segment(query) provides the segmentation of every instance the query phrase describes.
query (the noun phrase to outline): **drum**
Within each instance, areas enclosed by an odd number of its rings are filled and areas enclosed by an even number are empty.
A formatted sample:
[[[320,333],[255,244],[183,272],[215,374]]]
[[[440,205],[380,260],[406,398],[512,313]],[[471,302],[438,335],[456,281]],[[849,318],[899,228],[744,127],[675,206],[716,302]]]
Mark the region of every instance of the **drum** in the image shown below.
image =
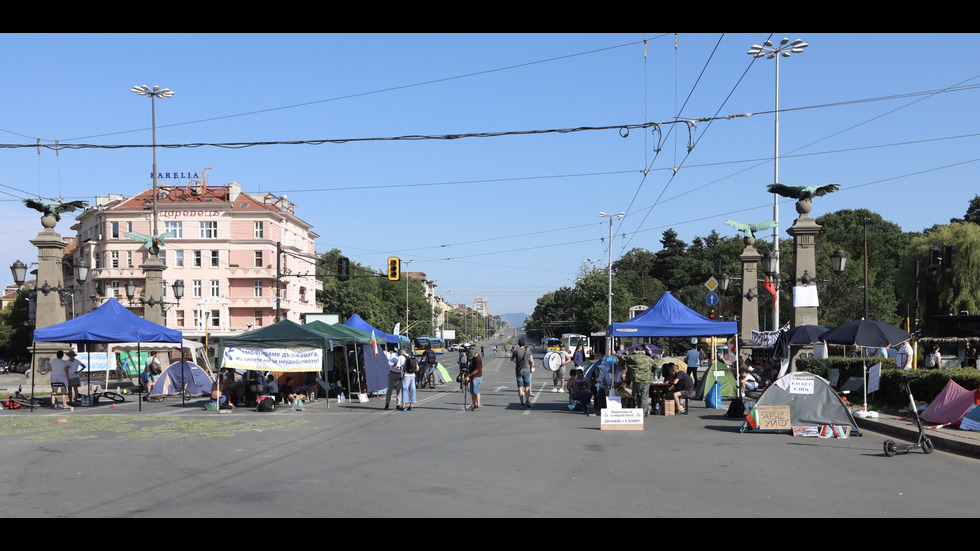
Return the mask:
[[[553,351],[552,351],[545,354],[543,361],[545,368],[553,372],[558,371],[562,364],[562,359],[561,354]]]

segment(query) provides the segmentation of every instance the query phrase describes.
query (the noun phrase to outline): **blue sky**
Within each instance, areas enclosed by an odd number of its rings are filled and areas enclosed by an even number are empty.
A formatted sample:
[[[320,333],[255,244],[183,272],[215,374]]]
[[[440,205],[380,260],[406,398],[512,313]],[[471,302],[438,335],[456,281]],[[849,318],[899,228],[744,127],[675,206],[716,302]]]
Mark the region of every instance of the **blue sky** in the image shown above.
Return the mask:
[[[174,89],[175,97],[156,102],[159,172],[206,172],[211,186],[236,181],[248,192],[286,195],[319,235],[317,251],[339,248],[354,261],[382,270],[388,255],[416,260],[409,269],[426,272],[449,302],[472,304],[473,296],[487,296],[493,313],[532,312],[537,297],[571,283],[586,258],[607,266],[609,224],[598,212],[629,214],[613,228],[612,259],[637,246],[656,252],[663,230],[673,228],[685,242],[713,231],[736,236],[724,219],[752,222],[773,220],[773,196],[765,191],[774,178],[775,61],[746,55],[752,44],[802,37],[810,46],[779,63],[779,181],[791,185],[840,184],[840,191],[815,200],[813,216],[845,208],[866,208],[912,232],[960,217],[978,192],[980,34],[819,34],[782,32],[722,34],[516,34],[234,35],[0,34],[0,64],[6,73],[0,94],[0,233],[4,243],[0,285],[10,284],[9,263],[37,260],[30,241],[40,229],[38,214],[20,204],[27,197],[86,199],[111,193],[130,195],[151,187],[151,154],[150,145],[150,101],[128,91],[136,84]],[[781,236],[796,217],[791,199],[780,202]],[[72,236],[70,214],[55,230]],[[45,146],[103,146],[54,150],[34,147],[38,140]],[[272,145],[217,147],[227,143]]]

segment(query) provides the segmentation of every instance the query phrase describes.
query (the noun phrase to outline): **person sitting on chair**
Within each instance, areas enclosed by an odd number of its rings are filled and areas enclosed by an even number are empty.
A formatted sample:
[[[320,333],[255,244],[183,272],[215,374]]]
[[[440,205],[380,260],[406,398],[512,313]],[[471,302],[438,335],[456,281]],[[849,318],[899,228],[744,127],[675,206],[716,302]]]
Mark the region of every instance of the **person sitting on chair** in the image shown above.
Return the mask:
[[[663,365],[666,375],[666,379],[670,385],[667,391],[667,396],[672,397],[675,405],[675,412],[679,414],[685,413],[685,409],[681,405],[680,398],[690,398],[694,396],[694,388],[693,379],[689,376],[687,372],[680,370],[677,365],[671,362]]]
[[[588,415],[592,396],[592,391],[588,380],[585,378],[583,369],[573,369],[571,377],[568,384],[569,392],[571,399],[578,400],[582,407],[583,411]]]
[[[269,374],[265,383],[266,387],[266,395],[273,397],[274,401],[279,402],[280,396],[280,389],[275,377],[271,374]]]

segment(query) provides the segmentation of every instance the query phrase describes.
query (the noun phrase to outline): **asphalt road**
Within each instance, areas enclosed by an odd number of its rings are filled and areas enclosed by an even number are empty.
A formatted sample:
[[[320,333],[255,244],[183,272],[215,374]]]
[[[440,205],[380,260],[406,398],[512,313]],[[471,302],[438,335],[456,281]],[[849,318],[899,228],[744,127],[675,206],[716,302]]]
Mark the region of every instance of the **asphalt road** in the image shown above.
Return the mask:
[[[884,436],[868,431],[847,439],[795,438],[784,434],[740,433],[741,422],[693,401],[690,416],[648,417],[643,431],[601,431],[598,417],[567,411],[565,394],[550,393],[551,379],[536,369],[534,408],[519,408],[511,361],[487,352],[481,410],[463,411],[463,397],[455,384],[420,391],[415,412],[385,411],[383,396],[361,404],[313,403],[300,413],[284,409],[271,414],[237,410],[227,415],[204,411],[201,403],[136,403],[64,411],[0,411],[0,483],[6,490],[2,513],[9,517],[426,517],[434,519],[465,517],[680,517],[689,518],[734,517],[750,519],[833,517],[972,517],[979,484],[971,476],[977,460],[939,451],[886,458],[881,450]],[[455,354],[449,353],[443,362],[455,376]]]

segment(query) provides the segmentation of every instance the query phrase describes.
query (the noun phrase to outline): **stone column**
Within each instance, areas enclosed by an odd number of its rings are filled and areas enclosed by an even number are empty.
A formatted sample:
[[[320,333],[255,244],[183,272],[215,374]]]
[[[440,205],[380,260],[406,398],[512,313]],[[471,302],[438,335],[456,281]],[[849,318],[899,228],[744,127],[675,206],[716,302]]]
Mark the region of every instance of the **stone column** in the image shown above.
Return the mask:
[[[66,313],[58,292],[54,290],[45,295],[41,290],[46,282],[50,288],[63,287],[63,274],[61,266],[64,248],[68,245],[54,229],[57,222],[54,216],[42,216],[41,221],[44,228],[31,242],[38,250],[38,262],[34,302],[35,316],[34,329],[40,329],[66,322]],[[38,384],[47,385],[50,379],[38,371],[38,365],[42,367],[41,371],[47,372],[47,363],[54,358],[57,351],[65,349],[68,345],[64,343],[37,343],[27,352],[32,353],[32,374]]]
[[[812,205],[809,200],[801,200],[796,203],[796,207],[799,217],[787,231],[794,239],[794,273],[793,286],[802,285],[799,280],[805,272],[812,278],[816,278],[815,247],[815,239],[822,229],[809,215]],[[809,324],[816,325],[818,321],[818,306],[812,306],[798,307],[794,305],[794,327]]]
[[[758,277],[757,272],[761,256],[754,247],[755,237],[744,237],[745,248],[740,256],[742,267],[741,318],[740,338],[743,343],[749,343],[752,338],[752,331],[759,331]],[[746,295],[754,297],[750,300]]]
[[[155,304],[151,307],[147,303],[151,298],[159,302],[164,301],[163,288],[163,271],[167,268],[157,254],[150,254],[145,263],[140,266],[145,275],[145,280],[142,299],[144,303],[143,308],[143,317],[148,321],[155,323],[159,325],[166,326],[166,316],[163,304]]]

